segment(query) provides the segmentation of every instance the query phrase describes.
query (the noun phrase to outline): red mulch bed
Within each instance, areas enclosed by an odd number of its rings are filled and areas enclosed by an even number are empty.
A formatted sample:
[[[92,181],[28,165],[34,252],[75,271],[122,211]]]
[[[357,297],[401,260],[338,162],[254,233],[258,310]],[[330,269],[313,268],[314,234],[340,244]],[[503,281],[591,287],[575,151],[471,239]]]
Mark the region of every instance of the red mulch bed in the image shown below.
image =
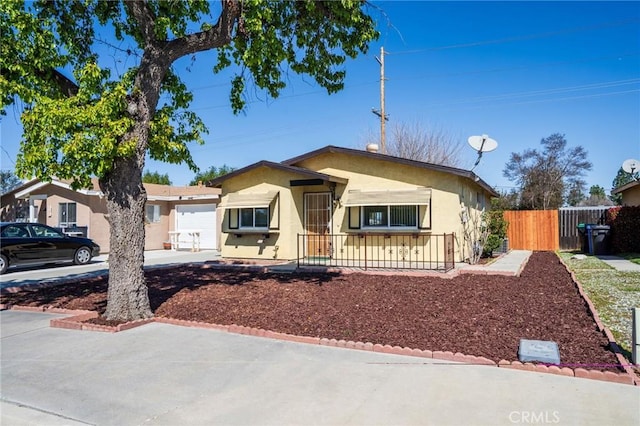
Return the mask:
[[[453,279],[441,278],[358,274],[273,274],[183,266],[146,272],[152,309],[159,316],[227,325],[234,324],[299,335],[369,342],[436,351],[448,351],[486,357],[495,361],[518,359],[517,352],[520,338],[555,341],[559,345],[562,364],[574,367],[581,365],[593,369],[607,369],[607,365],[619,364],[605,336],[597,330],[595,322],[566,269],[553,252],[534,252],[520,277],[463,274]],[[8,304],[95,310],[102,313],[106,306],[107,279],[103,277],[3,295],[3,303]]]

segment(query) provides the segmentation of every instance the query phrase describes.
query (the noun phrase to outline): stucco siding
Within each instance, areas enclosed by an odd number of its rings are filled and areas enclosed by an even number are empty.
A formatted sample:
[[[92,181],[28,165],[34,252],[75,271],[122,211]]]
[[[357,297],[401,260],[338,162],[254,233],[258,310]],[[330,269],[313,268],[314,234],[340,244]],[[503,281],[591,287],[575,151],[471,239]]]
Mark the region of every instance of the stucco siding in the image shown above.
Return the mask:
[[[304,214],[305,194],[320,192],[332,192],[333,199],[330,229],[331,234],[400,234],[409,232],[434,241],[430,249],[436,257],[443,248],[435,243],[435,235],[456,233],[455,259],[460,262],[466,257],[461,216],[462,206],[471,214],[479,214],[483,206],[488,204],[490,194],[479,185],[463,177],[437,170],[432,170],[405,164],[337,153],[327,153],[300,161],[295,166],[343,179],[348,183],[290,187],[290,180],[301,179],[297,174],[271,167],[261,166],[228,178],[223,183],[222,206],[231,194],[251,194],[277,190],[279,194],[274,208],[279,208],[279,225],[274,226],[273,216],[268,238],[259,233],[248,234],[231,228],[237,225],[230,217],[230,209],[223,208],[220,213],[222,224],[222,240],[221,249],[223,257],[253,258],[296,259],[298,255],[297,233],[305,233]],[[345,206],[350,190],[413,190],[419,187],[431,188],[431,200],[428,206],[420,206],[418,212],[419,228],[414,230],[370,230],[356,229],[360,223],[360,208]],[[357,255],[359,247],[339,247],[335,241],[332,250],[350,250]],[[358,245],[357,240],[351,239],[347,244]],[[382,238],[380,244],[386,244]]]
[[[298,233],[302,232],[301,217],[298,213],[296,206],[298,202],[302,205],[302,197],[299,193],[299,187],[290,188],[290,180],[296,178],[295,174],[264,168],[258,168],[247,173],[231,178],[225,182],[221,199],[219,214],[222,218],[221,252],[224,257],[235,258],[294,259],[297,252],[295,243]],[[230,193],[250,194],[255,193],[264,193],[270,191],[278,191],[278,195],[270,205],[269,232],[249,232],[238,229],[231,229],[230,225],[231,215],[234,209],[224,207]]]
[[[640,184],[635,186],[622,192],[622,205],[631,206],[640,206]]]
[[[416,187],[426,187],[432,190],[430,207],[431,229],[417,231],[421,233],[441,234],[454,232],[456,236],[456,261],[463,261],[466,256],[462,238],[464,230],[460,215],[462,203],[476,213],[482,210],[482,197],[486,206],[489,202],[489,194],[480,185],[475,185],[460,177],[442,172],[423,169],[401,164],[333,153],[307,159],[296,165],[323,173],[348,179],[348,185],[336,185],[336,196],[342,198],[348,196],[348,190],[375,190],[386,189],[393,190],[412,189]],[[349,229],[348,208],[340,207],[334,211],[334,220],[341,225],[337,230],[342,233],[357,232]],[[481,194],[481,202],[478,203],[477,193]]]

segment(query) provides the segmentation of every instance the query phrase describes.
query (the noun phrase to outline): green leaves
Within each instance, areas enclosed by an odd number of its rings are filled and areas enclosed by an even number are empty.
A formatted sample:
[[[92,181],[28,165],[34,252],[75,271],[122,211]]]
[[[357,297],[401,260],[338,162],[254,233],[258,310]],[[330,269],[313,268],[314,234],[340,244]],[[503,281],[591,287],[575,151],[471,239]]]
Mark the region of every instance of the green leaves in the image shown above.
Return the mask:
[[[367,51],[369,42],[378,38],[373,20],[363,10],[364,1],[342,1],[320,2],[305,1],[293,2],[267,2],[259,0],[243,1],[241,18],[236,35],[231,44],[219,50],[215,73],[233,64],[241,70],[234,76],[230,98],[233,110],[237,113],[245,106],[241,95],[246,85],[246,79],[250,77],[258,88],[267,90],[271,97],[276,98],[284,87],[287,76],[287,67],[295,73],[309,75],[330,94],[342,90],[345,71],[342,67],[347,57],[354,57]]]
[[[77,96],[64,99],[54,99],[47,96],[35,96],[34,106],[23,113],[22,118],[25,131],[17,163],[17,174],[24,178],[36,177],[47,180],[53,177],[75,180],[73,187],[85,187],[89,185],[91,176],[102,176],[110,169],[113,158],[130,156],[135,151],[135,141],[131,140],[125,141],[123,137],[133,127],[133,121],[125,114],[127,103],[127,88],[121,83],[107,83],[103,82],[104,72],[94,64],[90,63],[78,72],[79,90]]]
[[[218,5],[205,0],[176,0],[133,2],[90,0],[53,1],[39,0],[27,3],[17,0],[0,1],[1,56],[0,97],[2,111],[19,97],[27,105],[23,116],[24,134],[16,172],[21,176],[48,179],[53,177],[73,179],[75,186],[88,184],[90,176],[107,176],[117,158],[137,157],[133,163],[143,167],[145,153],[154,159],[175,163],[185,162],[195,172],[197,167],[187,147],[188,142],[204,143],[203,136],[207,131],[201,119],[188,109],[194,97],[170,66],[181,55],[193,55],[202,50],[218,48],[218,60],[213,69],[216,73],[228,67],[235,67],[230,94],[231,107],[236,114],[245,107],[244,91],[251,82],[275,98],[286,85],[289,72],[309,75],[330,93],[341,90],[345,76],[344,60],[367,51],[368,43],[378,37],[373,20],[364,12],[365,2],[344,0],[331,2],[245,0],[240,2],[224,1]],[[74,75],[76,83],[62,74]],[[212,7],[220,16],[212,16]]]

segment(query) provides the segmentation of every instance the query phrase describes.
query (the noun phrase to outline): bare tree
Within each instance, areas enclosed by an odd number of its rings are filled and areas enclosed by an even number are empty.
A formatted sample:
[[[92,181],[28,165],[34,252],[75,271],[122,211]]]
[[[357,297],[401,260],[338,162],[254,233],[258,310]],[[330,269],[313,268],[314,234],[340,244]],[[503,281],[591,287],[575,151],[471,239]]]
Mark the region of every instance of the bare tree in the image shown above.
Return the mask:
[[[432,126],[425,127],[418,122],[411,123],[399,122],[391,126],[390,137],[386,144],[386,153],[393,156],[453,167],[463,167],[464,161],[463,157],[464,143],[458,138],[440,127]],[[368,136],[367,140],[378,142],[378,136]]]
[[[567,148],[567,142],[564,135],[557,133],[541,140],[542,150],[528,149],[521,153],[512,153],[509,161],[505,166],[502,174],[510,180],[516,182],[520,190],[520,208],[527,209],[555,209],[562,205],[570,188],[583,187],[584,183],[582,176],[593,167],[587,158],[587,151],[581,146]]]

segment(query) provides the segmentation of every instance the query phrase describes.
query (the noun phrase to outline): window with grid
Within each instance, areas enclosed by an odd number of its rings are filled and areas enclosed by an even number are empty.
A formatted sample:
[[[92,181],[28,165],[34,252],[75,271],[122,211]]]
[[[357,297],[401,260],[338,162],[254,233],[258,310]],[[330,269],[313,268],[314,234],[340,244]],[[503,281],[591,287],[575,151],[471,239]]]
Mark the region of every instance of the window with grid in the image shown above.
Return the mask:
[[[402,205],[392,205],[388,206],[362,206],[362,228],[417,228],[418,206],[410,205],[406,206]]]
[[[76,203],[59,203],[59,227],[64,228],[73,227],[77,226],[76,211]]]

